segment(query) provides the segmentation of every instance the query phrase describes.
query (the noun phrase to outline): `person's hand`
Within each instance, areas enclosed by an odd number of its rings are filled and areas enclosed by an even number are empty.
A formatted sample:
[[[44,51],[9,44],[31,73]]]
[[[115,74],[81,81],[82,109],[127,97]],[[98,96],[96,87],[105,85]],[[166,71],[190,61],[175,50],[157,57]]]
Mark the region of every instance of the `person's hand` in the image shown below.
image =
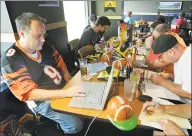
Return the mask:
[[[158,103],[151,101],[153,102],[147,102],[144,104],[144,108],[143,111],[147,114],[145,115],[149,115],[153,113],[164,113],[165,111],[165,109],[163,105],[157,104]]]
[[[160,71],[159,75],[164,78],[167,79],[168,79],[170,74],[169,73],[161,72]]]
[[[102,49],[105,48],[106,43],[104,42],[102,44],[101,42],[98,46]]]
[[[82,86],[78,85],[80,86],[75,85],[77,86],[74,86],[70,88],[65,91],[66,97],[85,97],[85,92]]]
[[[164,133],[168,136],[185,136],[185,134],[181,128],[174,122],[170,120],[165,119],[161,119],[158,121],[159,123],[162,127]]]
[[[165,79],[159,75],[157,74],[151,74],[150,78],[149,78],[152,82],[153,83],[157,85],[161,85],[161,84]]]

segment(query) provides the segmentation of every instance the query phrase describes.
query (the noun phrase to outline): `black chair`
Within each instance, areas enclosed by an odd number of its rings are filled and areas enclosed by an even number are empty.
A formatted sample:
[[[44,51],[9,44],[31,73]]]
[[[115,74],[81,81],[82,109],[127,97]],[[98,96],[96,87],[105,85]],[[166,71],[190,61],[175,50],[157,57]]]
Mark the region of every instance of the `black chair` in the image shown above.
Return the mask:
[[[184,41],[186,45],[190,44],[188,42],[189,37],[188,32],[181,29],[181,30],[178,34]]]
[[[17,99],[11,92],[8,87],[6,88],[2,91],[0,93],[0,99],[1,107],[1,111],[11,113],[21,117],[26,114],[26,113],[33,114],[31,110],[30,110],[25,102],[22,102]]]
[[[79,64],[78,60],[77,51],[79,40],[80,39],[75,39],[71,41],[67,44],[67,45],[70,55],[72,59],[72,63],[71,61],[72,65],[72,69],[70,70],[69,71],[72,76],[74,76],[80,69],[79,68]]]
[[[28,120],[24,122],[23,127],[24,132],[26,133],[26,132],[34,136],[53,136],[51,135],[58,136],[64,136],[64,134],[59,125],[55,122],[45,117],[41,116],[39,121],[36,120],[36,115],[30,110],[25,102],[22,102],[17,99],[11,92],[9,88],[3,84],[1,84],[0,101],[1,110],[0,113],[3,113],[16,115],[17,118],[20,119],[27,113],[33,115],[33,120]],[[1,89],[4,88],[3,90]]]

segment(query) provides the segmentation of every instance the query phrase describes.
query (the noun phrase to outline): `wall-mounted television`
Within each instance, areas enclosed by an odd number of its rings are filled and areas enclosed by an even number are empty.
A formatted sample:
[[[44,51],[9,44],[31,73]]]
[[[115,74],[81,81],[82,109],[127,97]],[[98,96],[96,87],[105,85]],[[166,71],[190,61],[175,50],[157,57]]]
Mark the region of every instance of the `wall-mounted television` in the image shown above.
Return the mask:
[[[181,10],[182,6],[182,2],[160,2],[159,9],[162,10]]]

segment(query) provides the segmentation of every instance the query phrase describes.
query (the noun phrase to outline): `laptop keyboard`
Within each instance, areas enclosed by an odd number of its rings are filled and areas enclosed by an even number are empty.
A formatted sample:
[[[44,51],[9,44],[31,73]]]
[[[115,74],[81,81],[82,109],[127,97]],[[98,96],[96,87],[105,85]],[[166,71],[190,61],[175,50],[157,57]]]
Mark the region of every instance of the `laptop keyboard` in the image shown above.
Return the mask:
[[[102,103],[103,98],[104,94],[105,86],[106,88],[106,83],[99,83],[93,82],[95,83],[82,83],[83,86],[86,92],[86,98],[89,102],[93,104],[97,104],[101,105]]]

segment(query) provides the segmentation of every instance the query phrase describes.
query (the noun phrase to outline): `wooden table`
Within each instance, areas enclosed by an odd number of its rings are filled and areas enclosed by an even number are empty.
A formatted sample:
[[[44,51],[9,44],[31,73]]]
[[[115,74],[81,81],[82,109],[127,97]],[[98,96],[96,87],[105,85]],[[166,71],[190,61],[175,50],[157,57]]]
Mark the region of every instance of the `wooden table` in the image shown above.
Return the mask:
[[[99,111],[95,110],[85,109],[76,108],[72,108],[68,107],[69,103],[71,100],[71,98],[62,98],[64,99],[51,100],[51,106],[55,111],[64,113],[69,114],[73,114],[78,116],[82,116],[88,118],[93,118],[97,115]],[[143,104],[143,103],[139,101],[136,97],[136,93],[137,95],[139,91],[137,89],[135,92],[134,98],[130,105],[132,106],[133,111],[137,118],[139,117]],[[75,85],[79,85],[82,81],[80,72],[78,72],[72,79],[64,88],[65,89],[69,88]],[[113,83],[113,84],[115,87],[115,91],[113,95],[118,95],[123,96],[124,94],[124,86],[123,82]],[[98,119],[105,121],[109,121],[108,120],[105,114],[105,109],[99,114]],[[98,81],[96,77],[91,80],[92,81],[96,81],[100,82],[102,81]],[[141,120],[138,120],[138,124],[141,124],[140,121]],[[106,105],[105,106],[106,108]]]

